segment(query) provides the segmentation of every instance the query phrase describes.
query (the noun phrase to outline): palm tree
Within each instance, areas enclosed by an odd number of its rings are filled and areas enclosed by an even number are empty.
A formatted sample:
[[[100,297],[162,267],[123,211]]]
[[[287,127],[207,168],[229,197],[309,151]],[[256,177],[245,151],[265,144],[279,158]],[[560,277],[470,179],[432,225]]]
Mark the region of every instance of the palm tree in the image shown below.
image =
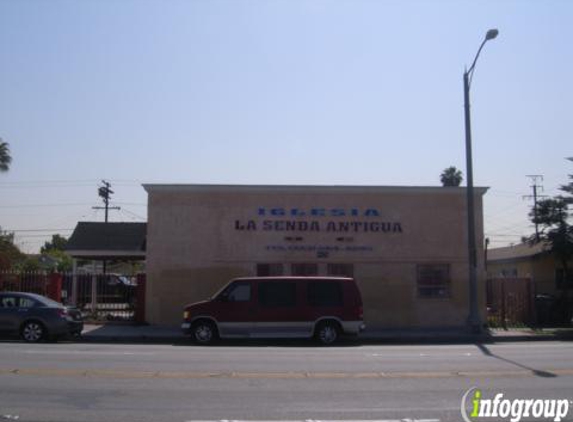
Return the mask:
[[[0,172],[5,172],[9,170],[9,166],[12,160],[9,149],[9,144],[5,142],[4,143],[0,137]]]
[[[460,186],[463,178],[462,176],[462,172],[452,165],[451,167],[445,169],[442,173],[440,177],[443,187],[456,187]]]

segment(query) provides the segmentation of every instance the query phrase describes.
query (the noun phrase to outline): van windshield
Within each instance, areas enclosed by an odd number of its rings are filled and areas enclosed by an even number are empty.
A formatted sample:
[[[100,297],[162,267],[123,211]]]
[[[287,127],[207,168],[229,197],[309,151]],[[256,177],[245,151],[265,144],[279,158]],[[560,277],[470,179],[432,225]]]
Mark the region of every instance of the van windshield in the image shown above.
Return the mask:
[[[228,284],[226,284],[221,288],[214,293],[209,299],[210,300],[214,300],[218,298],[219,296],[223,294],[230,284],[229,282]]]
[[[221,292],[216,295],[216,299],[225,301],[234,302],[247,302],[251,300],[251,282],[247,281],[234,281],[225,287]]]
[[[210,298],[210,300],[220,299],[227,296],[229,292],[229,291],[236,283],[236,281],[232,281],[226,284],[213,295]]]

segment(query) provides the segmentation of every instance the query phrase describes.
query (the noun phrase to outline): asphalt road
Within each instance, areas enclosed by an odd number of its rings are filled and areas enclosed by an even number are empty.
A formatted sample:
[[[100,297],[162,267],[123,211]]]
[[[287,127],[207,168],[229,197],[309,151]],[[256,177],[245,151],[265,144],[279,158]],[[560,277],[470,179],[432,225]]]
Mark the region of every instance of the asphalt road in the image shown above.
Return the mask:
[[[460,407],[463,394],[473,387],[479,388],[484,398],[501,393],[508,399],[528,398],[573,400],[573,342],[510,343],[495,345],[366,345],[325,348],[291,343],[267,345],[244,343],[215,347],[63,343],[31,345],[15,342],[0,342],[0,420],[17,420],[25,422],[108,422],[168,422],[237,420],[246,421],[285,420],[293,421],[328,420],[426,421],[462,421]],[[572,404],[564,420],[573,421]]]

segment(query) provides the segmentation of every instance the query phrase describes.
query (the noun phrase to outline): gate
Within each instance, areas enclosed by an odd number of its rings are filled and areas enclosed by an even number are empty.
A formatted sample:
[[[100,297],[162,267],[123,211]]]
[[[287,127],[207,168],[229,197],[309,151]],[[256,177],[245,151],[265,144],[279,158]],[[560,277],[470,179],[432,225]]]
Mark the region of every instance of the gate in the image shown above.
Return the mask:
[[[2,272],[0,276],[0,291],[17,291],[35,293],[49,297],[68,306],[74,306],[79,309],[87,322],[134,322],[143,323],[145,311],[145,273],[132,276],[120,274],[93,274],[53,273],[49,274],[40,272]]]
[[[491,327],[502,327],[506,329],[509,327],[530,326],[536,322],[534,300],[533,284],[531,278],[493,278],[487,280],[487,297],[488,325]]]

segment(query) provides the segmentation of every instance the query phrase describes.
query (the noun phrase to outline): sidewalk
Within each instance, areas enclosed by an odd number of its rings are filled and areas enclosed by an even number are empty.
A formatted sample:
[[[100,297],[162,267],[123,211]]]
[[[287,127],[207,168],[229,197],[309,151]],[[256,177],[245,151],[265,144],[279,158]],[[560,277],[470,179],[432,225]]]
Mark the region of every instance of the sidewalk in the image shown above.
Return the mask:
[[[366,331],[359,336],[357,342],[362,344],[385,343],[421,343],[432,344],[491,342],[489,343],[520,341],[573,341],[573,328],[537,329],[522,328],[506,330],[500,329],[493,329],[478,335],[469,333],[463,330],[452,329],[442,330],[402,330]],[[143,343],[167,344],[180,343],[190,343],[190,339],[183,335],[179,326],[109,324],[100,325],[85,324],[81,339],[86,342]]]

